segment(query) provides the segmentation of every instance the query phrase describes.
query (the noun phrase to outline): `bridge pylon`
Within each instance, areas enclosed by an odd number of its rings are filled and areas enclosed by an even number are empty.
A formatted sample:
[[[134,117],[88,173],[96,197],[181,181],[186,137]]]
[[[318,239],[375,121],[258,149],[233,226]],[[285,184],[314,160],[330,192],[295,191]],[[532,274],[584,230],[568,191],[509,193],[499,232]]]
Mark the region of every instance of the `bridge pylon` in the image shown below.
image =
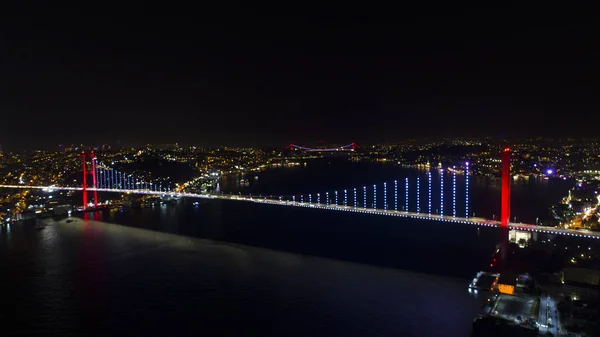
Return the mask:
[[[501,239],[500,237],[501,252],[500,259],[501,257],[500,266],[501,271],[506,265],[508,247],[508,226],[510,219],[510,192],[511,176],[510,172],[511,156],[511,149],[507,147],[501,152],[502,173],[501,208],[501,224],[500,231]]]
[[[97,194],[96,160],[96,157],[92,150],[89,154],[82,150],[81,154],[83,178],[82,182],[83,202],[83,209],[86,210],[88,205],[88,193],[87,188],[89,187],[87,184],[87,176],[91,174],[94,191],[94,207],[97,208],[98,197]],[[88,158],[91,164],[91,170],[88,170]]]
[[[510,189],[511,179],[510,175],[511,149],[507,147],[501,152],[502,168],[502,179],[501,202],[501,227],[507,227],[509,223],[510,217]]]

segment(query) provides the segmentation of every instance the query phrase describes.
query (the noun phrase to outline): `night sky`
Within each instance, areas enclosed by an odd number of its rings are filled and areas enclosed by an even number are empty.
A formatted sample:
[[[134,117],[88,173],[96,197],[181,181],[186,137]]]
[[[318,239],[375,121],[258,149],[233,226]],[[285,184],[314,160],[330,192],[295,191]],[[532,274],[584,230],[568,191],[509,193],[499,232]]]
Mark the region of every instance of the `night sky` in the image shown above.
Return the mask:
[[[231,2],[228,8],[149,8],[138,5],[108,9],[82,8],[23,8],[22,14],[8,15],[0,21],[0,143],[3,149],[54,147],[61,143],[114,144],[175,143],[203,145],[285,145],[292,141],[309,145],[321,140],[332,143],[396,141],[411,137],[506,135],[511,136],[541,135],[598,136],[600,73],[600,60],[597,18],[582,13],[543,13],[538,9],[510,8],[435,8],[391,8],[378,13],[362,7],[326,10],[322,13],[294,8],[239,8]]]

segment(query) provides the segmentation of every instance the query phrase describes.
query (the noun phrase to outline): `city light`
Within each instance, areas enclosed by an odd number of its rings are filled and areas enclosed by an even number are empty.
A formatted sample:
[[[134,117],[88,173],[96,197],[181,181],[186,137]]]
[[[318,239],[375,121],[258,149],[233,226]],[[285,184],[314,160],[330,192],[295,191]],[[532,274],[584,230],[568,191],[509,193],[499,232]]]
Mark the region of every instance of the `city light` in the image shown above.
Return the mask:
[[[448,198],[444,193],[445,173],[443,168],[440,172],[440,205],[439,216],[433,216],[439,211],[432,208],[433,199],[432,191],[434,187],[432,183],[432,172],[427,170],[427,214],[421,214],[422,210],[420,202],[420,177],[416,175],[416,207],[410,208],[408,177],[406,178],[405,193],[405,213],[391,212],[392,206],[388,207],[387,183],[383,181],[383,209],[377,208],[377,184],[372,185],[373,191],[372,210],[368,206],[367,185],[363,189],[363,202],[364,210],[358,209],[360,205],[358,201],[357,188],[353,188],[353,199],[354,209],[346,208],[349,203],[347,190],[343,188],[344,198],[342,208],[339,195],[342,189],[334,190],[335,196],[335,205],[333,205],[334,200],[329,200],[329,193],[325,191],[326,203],[327,207],[321,205],[320,193],[318,197],[319,208],[340,211],[349,211],[372,214],[420,219],[434,218],[439,221],[455,223],[467,223],[479,226],[498,227],[501,222],[489,220],[472,220],[476,214],[470,211],[470,175],[484,174],[480,169],[486,165],[493,167],[497,166],[494,161],[486,162],[478,158],[477,164],[471,168],[469,162],[464,162],[464,168],[452,166],[452,218],[444,214],[444,198]],[[96,179],[92,188],[88,183],[80,187],[73,187],[74,181],[69,180],[63,183],[71,187],[60,187],[60,182],[47,178],[43,180],[31,179],[32,173],[27,172],[26,178],[21,175],[14,175],[0,187],[14,188],[12,184],[20,183],[19,188],[33,189],[38,188],[47,191],[53,190],[64,191],[93,191],[123,193],[134,193],[142,195],[159,195],[166,192],[175,191],[178,195],[192,198],[227,199],[238,199],[275,204],[280,203],[292,206],[306,207],[310,205],[304,204],[304,195],[260,196],[260,199],[243,197],[240,192],[240,197],[220,194],[218,189],[209,193],[185,193],[178,187],[183,185],[175,184],[175,190],[169,178],[160,180],[166,184],[164,190],[159,180],[151,180],[150,173],[141,173],[139,179],[134,175],[127,174],[116,169],[124,161],[114,158],[110,168],[93,157],[91,169],[83,168],[88,175],[95,174]],[[509,228],[524,231],[555,234],[578,237],[590,237],[597,238],[595,234],[590,235],[586,232],[580,233],[570,230],[580,226],[572,222],[569,228],[555,228],[536,226],[532,224],[517,224],[513,222],[508,224]],[[535,175],[539,176],[560,174],[560,178],[576,179],[581,189],[584,186],[581,179],[588,185],[584,178],[572,174],[555,162],[551,163],[545,160],[538,163]],[[462,205],[458,204],[457,197],[461,198],[457,178],[457,173],[465,173],[464,215],[457,213]],[[394,179],[394,211],[398,211],[398,181]],[[588,217],[599,213],[596,209],[593,213],[591,208],[587,208],[583,211]],[[59,177],[73,168],[61,169],[62,173],[53,174]],[[598,174],[598,172],[581,171],[581,174]],[[429,168],[429,164],[421,164],[420,169]],[[206,177],[217,173],[205,173]],[[26,186],[27,183],[41,186]],[[520,168],[519,175],[525,175]],[[297,204],[297,200],[301,200],[303,204]],[[90,206],[96,203],[85,203]],[[484,212],[480,217],[486,217]],[[584,224],[581,229],[587,229]],[[45,199],[52,196],[44,196]],[[599,191],[589,191],[595,193]],[[538,221],[536,217],[536,225]]]
[[[320,205],[320,193],[317,193],[317,204]]]

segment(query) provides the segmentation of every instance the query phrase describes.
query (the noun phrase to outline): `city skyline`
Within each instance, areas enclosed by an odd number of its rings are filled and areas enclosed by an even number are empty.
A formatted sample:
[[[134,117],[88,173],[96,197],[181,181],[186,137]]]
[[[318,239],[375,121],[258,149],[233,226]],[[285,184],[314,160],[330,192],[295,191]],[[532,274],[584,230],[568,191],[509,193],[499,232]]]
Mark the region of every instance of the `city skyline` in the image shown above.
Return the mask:
[[[126,144],[167,143],[179,142],[203,146],[242,145],[253,146],[329,140],[392,142],[412,137],[505,135],[510,136],[590,136],[599,120],[598,105],[592,90],[597,85],[597,46],[588,43],[594,40],[594,21],[582,16],[571,18],[565,14],[559,24],[543,14],[532,16],[528,9],[455,7],[436,11],[413,7],[397,17],[394,25],[379,23],[377,16],[327,15],[267,17],[257,9],[234,8],[223,20],[202,21],[189,17],[90,15],[84,10],[51,8],[51,4],[20,17],[8,18],[0,28],[7,53],[0,68],[6,88],[0,96],[5,128],[0,138],[3,149],[32,148],[38,144],[113,143],[119,140]]]
[[[600,103],[595,92],[600,85],[599,26],[593,10],[564,6],[516,4],[396,3],[389,9],[360,2],[311,7],[306,3],[195,3],[187,8],[178,4],[141,2],[60,4],[38,1],[16,3],[0,21],[0,254],[2,298],[10,313],[0,316],[5,334],[217,335],[308,336],[600,336]]]

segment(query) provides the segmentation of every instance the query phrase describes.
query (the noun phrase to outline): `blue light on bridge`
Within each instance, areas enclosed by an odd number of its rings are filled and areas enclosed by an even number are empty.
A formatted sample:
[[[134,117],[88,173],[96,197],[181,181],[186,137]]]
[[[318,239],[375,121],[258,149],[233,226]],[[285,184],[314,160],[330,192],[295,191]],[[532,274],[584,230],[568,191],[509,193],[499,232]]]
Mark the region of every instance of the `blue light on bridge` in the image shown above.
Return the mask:
[[[357,208],[357,190],[355,187],[353,191],[353,196],[354,208]]]
[[[329,194],[330,193],[326,192],[326,204],[328,207],[330,202],[329,198]]]
[[[440,216],[443,217],[444,215],[444,176],[445,170],[444,172],[443,167],[440,172]]]
[[[384,186],[383,197],[384,201],[383,199],[384,210],[387,210],[387,183],[384,182],[383,186]]]
[[[365,185],[363,188],[363,206],[366,210],[367,206],[367,189]]]
[[[317,204],[320,205],[320,193],[317,193]]]
[[[378,208],[376,206],[377,199],[376,201],[376,185],[373,185],[373,209],[374,209]]]
[[[457,167],[453,166],[452,179],[453,188],[452,195],[452,200],[453,216],[455,219],[456,215],[456,168]]]
[[[405,211],[408,212],[409,210],[409,185],[408,178],[405,178]]]
[[[395,180],[394,183],[394,210],[397,211],[398,209],[398,197],[397,193],[398,191],[397,180]]]
[[[432,211],[432,178],[431,171],[428,171],[428,215],[431,215]]]
[[[337,207],[338,203],[338,191],[335,191],[335,204]]]
[[[347,190],[344,190],[344,206],[347,206]]]
[[[420,179],[421,178],[417,177],[416,182],[416,198],[417,206],[416,204],[417,213],[420,213]]]

